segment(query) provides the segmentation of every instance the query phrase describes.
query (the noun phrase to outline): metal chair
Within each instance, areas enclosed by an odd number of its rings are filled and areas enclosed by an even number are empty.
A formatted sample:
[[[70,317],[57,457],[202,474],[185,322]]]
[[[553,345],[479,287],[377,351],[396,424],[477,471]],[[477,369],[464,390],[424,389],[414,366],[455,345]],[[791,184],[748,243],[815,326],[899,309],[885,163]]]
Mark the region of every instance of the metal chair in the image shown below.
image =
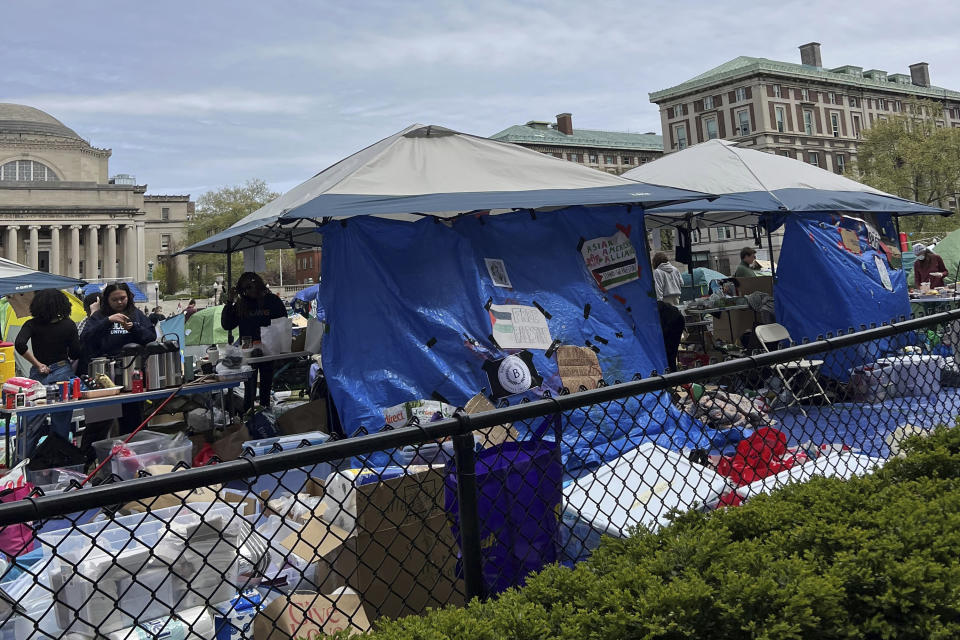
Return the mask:
[[[796,404],[806,418],[807,413],[798,403],[802,400],[820,397],[829,405],[830,401],[817,378],[817,373],[823,364],[823,360],[809,360],[805,358],[797,361],[771,365],[775,372],[792,398],[786,407]],[[773,344],[779,346],[783,341],[792,347],[794,343],[786,328],[777,323],[755,326],[754,333],[764,352],[772,352],[768,345]],[[802,395],[812,382],[815,391]]]

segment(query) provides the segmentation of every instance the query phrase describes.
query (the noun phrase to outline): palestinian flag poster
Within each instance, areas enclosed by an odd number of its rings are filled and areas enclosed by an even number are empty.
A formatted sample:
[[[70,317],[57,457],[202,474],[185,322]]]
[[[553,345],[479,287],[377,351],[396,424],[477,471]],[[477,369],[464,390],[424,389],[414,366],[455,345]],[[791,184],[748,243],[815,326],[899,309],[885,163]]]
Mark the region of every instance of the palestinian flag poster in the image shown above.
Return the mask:
[[[546,316],[536,307],[517,305],[501,305],[491,304],[488,309],[492,330],[492,336],[498,347],[502,349],[534,349],[545,350],[549,348],[552,342]]]
[[[588,268],[599,285],[603,289],[610,289],[634,280],[639,279],[636,252],[628,236],[621,231],[611,236],[595,238],[584,242],[581,248],[581,253]]]

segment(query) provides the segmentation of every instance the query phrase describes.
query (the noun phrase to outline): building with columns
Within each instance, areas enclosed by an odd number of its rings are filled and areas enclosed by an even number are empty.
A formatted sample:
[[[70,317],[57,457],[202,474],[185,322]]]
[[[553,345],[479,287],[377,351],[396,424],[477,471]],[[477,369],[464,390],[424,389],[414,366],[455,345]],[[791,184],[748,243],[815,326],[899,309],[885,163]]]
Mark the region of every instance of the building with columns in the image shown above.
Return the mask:
[[[158,264],[183,245],[186,236],[185,225],[193,206],[188,195],[166,196],[145,195],[146,188],[127,175],[109,179],[108,162],[112,151],[94,147],[54,117],[30,106],[0,103],[0,255],[39,270],[90,280],[120,278],[141,282],[148,280],[148,261]]]

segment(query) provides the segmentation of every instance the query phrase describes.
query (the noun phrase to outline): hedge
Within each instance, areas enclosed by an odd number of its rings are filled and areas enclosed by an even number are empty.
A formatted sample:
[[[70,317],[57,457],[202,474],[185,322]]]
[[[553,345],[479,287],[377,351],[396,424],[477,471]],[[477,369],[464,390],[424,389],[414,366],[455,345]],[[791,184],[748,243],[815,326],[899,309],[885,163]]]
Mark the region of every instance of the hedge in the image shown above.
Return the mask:
[[[820,478],[753,499],[744,506],[711,512],[683,514],[656,535],[642,530],[626,539],[606,538],[590,559],[570,569],[554,565],[529,578],[525,586],[486,602],[474,601],[464,608],[447,608],[395,621],[382,621],[370,636],[377,639],[476,640],[563,638],[766,638],[960,638],[960,429],[938,429],[930,438],[907,441],[908,457],[894,460],[872,475],[848,481]]]

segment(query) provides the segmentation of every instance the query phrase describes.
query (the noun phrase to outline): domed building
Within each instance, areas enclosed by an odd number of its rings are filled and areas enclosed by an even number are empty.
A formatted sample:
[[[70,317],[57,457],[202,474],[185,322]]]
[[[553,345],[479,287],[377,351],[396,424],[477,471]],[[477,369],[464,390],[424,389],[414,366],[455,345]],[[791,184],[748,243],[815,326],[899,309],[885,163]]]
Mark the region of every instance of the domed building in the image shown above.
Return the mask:
[[[138,185],[133,177],[122,174],[110,178],[108,163],[112,151],[92,146],[77,133],[49,114],[30,106],[0,103],[0,255],[40,270],[90,280],[120,278],[141,282],[151,278],[150,264],[159,264],[184,245],[186,221],[194,210],[189,195],[146,196],[146,185]],[[181,274],[185,275],[185,257],[178,259]]]

